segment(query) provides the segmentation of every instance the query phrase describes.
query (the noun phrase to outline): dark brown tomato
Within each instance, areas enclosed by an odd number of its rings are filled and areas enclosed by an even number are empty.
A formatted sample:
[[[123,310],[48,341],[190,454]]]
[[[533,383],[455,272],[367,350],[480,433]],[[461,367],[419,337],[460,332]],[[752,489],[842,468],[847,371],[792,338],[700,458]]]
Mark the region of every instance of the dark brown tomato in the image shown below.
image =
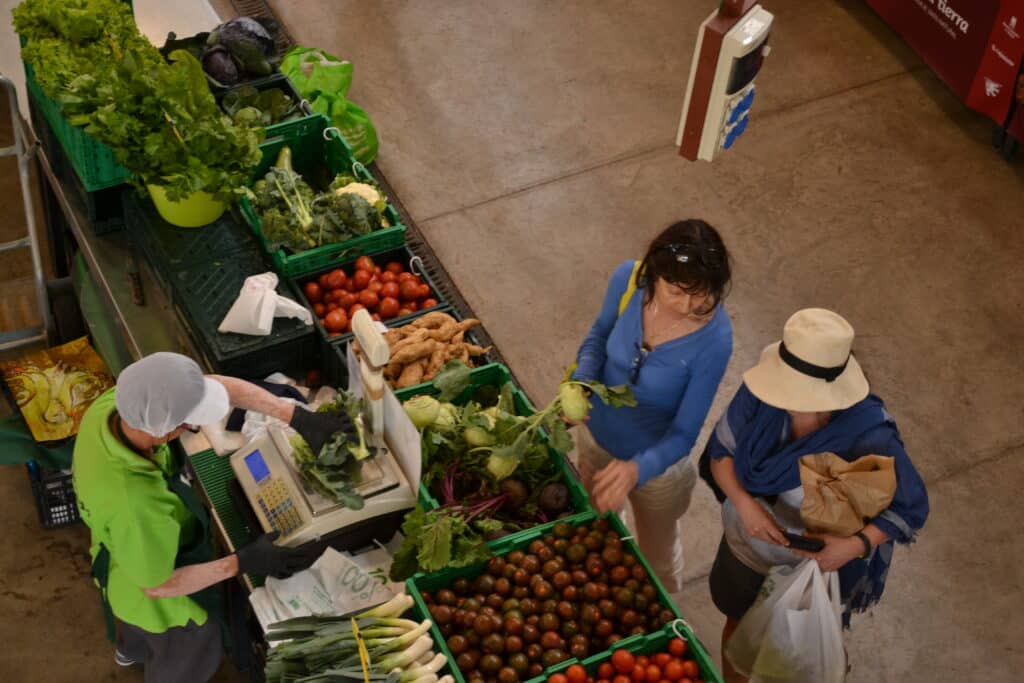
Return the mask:
[[[492,557],[487,564],[487,570],[493,577],[497,578],[502,576],[507,561],[503,558],[499,556],[497,557]]]
[[[647,580],[647,573],[644,567],[640,564],[636,564],[631,567],[632,576],[636,581],[642,582]]]
[[[540,618],[539,627],[544,631],[556,631],[560,625],[560,621],[557,615],[552,612],[543,613]]]
[[[494,624],[490,616],[491,615],[481,614],[473,621],[473,631],[482,638],[486,637],[492,634],[494,630]]]
[[[531,662],[538,662],[542,656],[544,651],[543,647],[539,642],[535,642],[528,645],[525,652]]]
[[[502,659],[498,656],[494,654],[486,654],[480,658],[478,666],[481,672],[486,675],[495,675],[502,668]]]
[[[519,566],[529,574],[532,575],[539,573],[541,568],[541,563],[537,555],[531,553],[531,554],[524,556]]]
[[[486,607],[496,610],[500,610],[502,608],[504,601],[504,596],[497,592],[488,595],[485,601]]]
[[[566,639],[570,639],[575,636],[580,634],[580,627],[579,622],[573,620],[563,621],[560,630],[561,635]]]
[[[539,676],[544,672],[544,666],[539,662],[534,662],[529,665],[528,674],[531,678]]]
[[[480,659],[480,653],[475,650],[470,650],[464,652],[457,657],[456,664],[461,671],[468,672],[476,668]]]
[[[541,636],[540,645],[544,650],[548,650],[560,648],[563,644],[563,640],[560,634],[556,631],[545,631]]]
[[[559,618],[563,620],[571,620],[577,618],[577,608],[571,603],[567,601],[558,602],[556,609],[556,613]]]
[[[508,635],[505,639],[505,652],[509,654],[515,654],[521,652],[524,647],[524,641],[520,636],[514,635]]]
[[[552,583],[557,590],[563,590],[572,584],[572,577],[569,572],[562,570],[555,573],[551,579]]]
[[[529,543],[528,547],[528,551],[530,554],[537,555],[541,549],[545,547],[545,545],[542,539],[535,539]]]
[[[619,565],[612,568],[609,573],[610,582],[615,585],[622,585],[630,578],[630,570],[623,566]]]
[[[457,599],[455,593],[449,589],[440,589],[435,596],[435,602],[439,604],[451,606],[455,605]]]
[[[561,649],[546,650],[541,660],[546,667],[550,667],[565,661],[569,656]]]
[[[513,588],[512,594],[515,598],[520,599],[527,598],[530,594],[530,589],[526,586],[518,586],[518,585]]]
[[[500,655],[504,650],[505,639],[499,633],[493,633],[483,639],[481,643],[481,649],[486,654],[491,654]]]
[[[537,613],[539,608],[537,601],[529,597],[525,597],[519,601],[519,608],[523,613],[525,615],[529,616]]]
[[[563,589],[562,594],[562,599],[574,602],[580,599],[580,593],[578,587],[574,585],[568,585]]]
[[[495,580],[494,585],[494,592],[503,597],[509,595],[512,589],[511,582],[503,577]]]
[[[464,635],[453,635],[446,641],[451,653],[457,656],[467,651],[468,643]]]
[[[602,638],[606,638],[612,634],[614,630],[614,627],[611,621],[607,619],[601,619],[595,624],[594,631],[595,636]]]
[[[523,626],[522,635],[524,642],[528,644],[538,642],[541,637],[541,632],[538,626],[527,624]]]
[[[542,575],[549,580],[553,578],[561,569],[560,563],[553,559],[547,559],[542,566]]]
[[[589,577],[585,570],[579,569],[573,569],[572,574],[573,584],[577,586],[582,586],[589,581]]]
[[[506,556],[507,563],[519,566],[522,560],[525,555],[521,550],[515,550],[511,552]]]

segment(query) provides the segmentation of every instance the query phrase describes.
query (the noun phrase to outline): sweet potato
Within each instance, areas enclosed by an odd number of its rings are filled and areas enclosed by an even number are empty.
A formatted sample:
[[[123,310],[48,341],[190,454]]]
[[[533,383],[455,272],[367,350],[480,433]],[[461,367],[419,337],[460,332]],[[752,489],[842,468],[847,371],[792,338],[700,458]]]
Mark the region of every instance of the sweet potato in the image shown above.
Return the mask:
[[[424,369],[424,361],[416,361],[405,366],[401,374],[398,378],[396,384],[396,388],[401,389],[416,385],[423,381]]]
[[[427,340],[404,346],[393,353],[390,360],[393,363],[398,363],[407,364],[430,356],[436,347],[438,342],[431,340]]]
[[[442,323],[438,328],[430,330],[429,337],[434,340],[439,342],[448,343],[456,332],[457,324],[453,319],[451,319]]]
[[[445,323],[450,321],[454,322],[454,318],[446,313],[438,311],[432,311],[413,321],[410,325],[417,328],[435,329],[440,327]]]
[[[444,364],[446,362],[448,346],[439,343],[431,355],[425,371],[423,379],[426,381],[432,379]]]
[[[479,319],[473,318],[469,318],[457,323],[457,332],[464,332],[469,330],[475,327],[480,325]]]

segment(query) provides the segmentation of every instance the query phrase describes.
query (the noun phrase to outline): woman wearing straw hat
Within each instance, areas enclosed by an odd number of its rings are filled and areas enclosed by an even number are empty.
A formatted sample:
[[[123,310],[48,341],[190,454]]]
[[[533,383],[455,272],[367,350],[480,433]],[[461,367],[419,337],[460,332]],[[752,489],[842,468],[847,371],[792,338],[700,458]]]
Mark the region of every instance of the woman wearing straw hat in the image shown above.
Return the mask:
[[[881,597],[895,542],[910,543],[923,525],[930,509],[924,483],[907,455],[899,431],[880,399],[869,393],[868,381],[851,352],[855,331],[839,314],[823,309],[804,309],[794,314],[785,325],[783,339],[763,350],[759,364],[742,375],[745,380],[717,425],[707,447],[712,477],[725,498],[722,509],[724,533],[709,579],[713,602],[727,618],[722,640],[723,648],[742,617],[755,601],[765,576],[773,566],[798,564],[803,558],[815,558],[823,571],[838,571],[846,626],[852,611],[864,611]],[[800,456],[830,451],[849,461],[871,453],[894,457],[898,488],[889,507],[852,537],[817,535],[826,544],[820,552],[810,553],[789,548],[783,532],[803,533],[800,511],[803,494],[798,469]],[[727,681],[744,681],[723,657]]]

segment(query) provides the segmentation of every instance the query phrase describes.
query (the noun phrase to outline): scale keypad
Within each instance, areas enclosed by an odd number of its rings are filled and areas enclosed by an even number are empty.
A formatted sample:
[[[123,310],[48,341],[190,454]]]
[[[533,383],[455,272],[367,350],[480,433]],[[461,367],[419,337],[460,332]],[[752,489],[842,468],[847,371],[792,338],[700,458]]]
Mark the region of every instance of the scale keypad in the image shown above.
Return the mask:
[[[280,479],[275,478],[261,486],[258,501],[260,508],[274,530],[279,531],[282,536],[286,536],[302,525],[302,520],[295,506],[285,483]]]

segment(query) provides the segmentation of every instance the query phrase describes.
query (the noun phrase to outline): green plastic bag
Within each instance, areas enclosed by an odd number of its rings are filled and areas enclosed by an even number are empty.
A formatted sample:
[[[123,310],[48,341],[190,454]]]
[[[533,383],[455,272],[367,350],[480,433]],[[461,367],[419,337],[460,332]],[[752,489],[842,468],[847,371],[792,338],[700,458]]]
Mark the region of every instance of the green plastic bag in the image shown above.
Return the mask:
[[[364,110],[347,99],[347,93],[352,83],[353,69],[351,62],[341,60],[318,48],[296,47],[289,51],[282,60],[280,69],[292,82],[298,91],[310,104],[314,112],[322,114],[329,118],[333,126],[337,127],[353,151],[357,160],[365,165],[370,164],[376,156],[379,144],[375,127]]]

